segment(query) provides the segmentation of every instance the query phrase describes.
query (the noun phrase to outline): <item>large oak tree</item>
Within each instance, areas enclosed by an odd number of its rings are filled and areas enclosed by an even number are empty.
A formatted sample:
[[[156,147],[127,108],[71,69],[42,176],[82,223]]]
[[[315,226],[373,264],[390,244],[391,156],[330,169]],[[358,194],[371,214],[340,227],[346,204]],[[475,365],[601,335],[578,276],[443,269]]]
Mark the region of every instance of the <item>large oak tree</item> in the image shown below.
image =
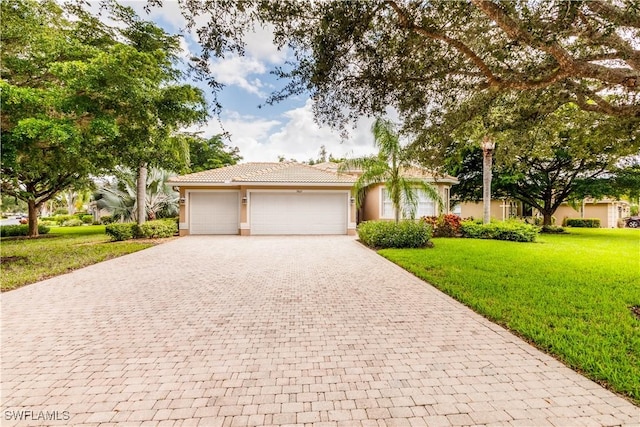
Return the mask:
[[[390,104],[399,111],[408,129],[416,133],[445,124],[454,126],[504,94],[526,92],[549,99],[553,108],[571,102],[583,109],[612,116],[640,118],[640,52],[639,48],[640,8],[637,1],[499,1],[477,0],[441,1],[393,0],[351,1],[277,0],[186,0],[181,2],[185,16],[197,30],[204,49],[201,63],[206,64],[210,55],[244,54],[243,36],[257,25],[270,25],[280,46],[292,49],[295,59],[277,72],[288,81],[284,89],[272,95],[271,102],[302,93],[310,93],[315,101],[315,112],[320,121],[339,126],[362,115],[380,115]],[[210,17],[204,25],[198,26],[204,16]],[[148,0],[152,4],[162,4],[162,0]]]
[[[551,113],[522,124],[522,119],[516,115],[515,126],[509,128],[509,114],[502,114],[502,131],[492,135],[497,142],[496,163],[494,167],[491,194],[497,198],[513,198],[538,210],[543,215],[543,226],[552,225],[552,216],[562,203],[572,200],[579,200],[589,197],[616,196],[635,190],[629,187],[633,176],[631,168],[621,168],[621,161],[638,154],[640,146],[640,129],[625,122],[591,112],[580,110],[574,105],[568,104]],[[449,173],[456,175],[461,182],[452,187],[452,197],[459,201],[477,201],[481,199],[482,189],[482,150],[473,138],[461,144],[464,148],[450,155],[448,162]],[[483,136],[487,131],[480,121],[468,124],[461,134]],[[518,109],[514,105],[510,110]]]

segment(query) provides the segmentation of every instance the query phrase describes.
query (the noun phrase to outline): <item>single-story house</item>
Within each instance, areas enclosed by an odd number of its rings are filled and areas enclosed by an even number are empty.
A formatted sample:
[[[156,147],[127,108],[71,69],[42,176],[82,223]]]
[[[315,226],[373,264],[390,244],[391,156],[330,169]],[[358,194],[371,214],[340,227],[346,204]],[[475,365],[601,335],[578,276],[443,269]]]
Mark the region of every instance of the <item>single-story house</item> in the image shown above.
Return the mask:
[[[555,212],[556,221],[560,226],[566,218],[596,218],[600,219],[600,224],[601,228],[617,228],[619,224],[619,220],[630,215],[630,206],[629,202],[607,198],[599,200],[589,199],[584,200],[577,210],[567,203],[563,203]]]
[[[561,225],[566,218],[596,218],[600,219],[601,228],[616,228],[620,219],[630,215],[630,205],[628,202],[606,198],[600,200],[588,199],[584,200],[577,211],[569,204],[565,202],[561,204],[554,214],[556,220],[556,224]],[[522,202],[511,199],[492,199],[490,207],[491,218],[499,220],[504,220],[517,217],[523,217],[540,216],[539,212],[531,207],[523,206]],[[482,202],[465,202],[456,205],[453,211],[463,218],[482,218],[483,214],[483,206]]]
[[[168,182],[180,191],[180,235],[201,234],[278,235],[295,234],[342,234],[355,235],[357,222],[361,220],[394,218],[393,212],[383,185],[375,186],[368,191],[360,215],[357,211],[353,187],[358,175],[357,171],[350,173],[338,173],[336,164],[307,165],[295,162],[263,163],[258,162],[241,164],[175,177]],[[448,177],[441,181],[417,169],[409,172],[436,184],[447,207],[450,186],[456,178]],[[421,195],[417,216],[439,214],[437,204]]]

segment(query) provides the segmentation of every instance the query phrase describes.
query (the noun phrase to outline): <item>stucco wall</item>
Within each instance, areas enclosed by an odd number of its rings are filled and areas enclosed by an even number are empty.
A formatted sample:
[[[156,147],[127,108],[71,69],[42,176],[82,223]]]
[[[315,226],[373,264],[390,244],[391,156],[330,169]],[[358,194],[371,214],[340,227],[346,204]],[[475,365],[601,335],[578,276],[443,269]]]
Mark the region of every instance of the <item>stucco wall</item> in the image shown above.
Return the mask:
[[[382,211],[381,202],[381,190],[384,186],[384,184],[379,184],[372,186],[368,189],[363,207],[363,218],[360,219],[361,221],[376,220],[380,219]],[[443,200],[444,204],[444,210],[446,211],[449,204],[444,200],[445,196],[445,187],[450,189],[450,185],[446,184],[437,184],[435,186],[438,193]],[[437,202],[435,207],[437,216],[441,212]]]
[[[468,218],[483,219],[483,202],[476,203],[472,202],[464,202],[460,204],[461,215],[460,213],[461,218]],[[501,220],[507,219],[505,217],[504,206],[505,202],[501,200],[492,200],[490,207],[490,215],[492,219]]]

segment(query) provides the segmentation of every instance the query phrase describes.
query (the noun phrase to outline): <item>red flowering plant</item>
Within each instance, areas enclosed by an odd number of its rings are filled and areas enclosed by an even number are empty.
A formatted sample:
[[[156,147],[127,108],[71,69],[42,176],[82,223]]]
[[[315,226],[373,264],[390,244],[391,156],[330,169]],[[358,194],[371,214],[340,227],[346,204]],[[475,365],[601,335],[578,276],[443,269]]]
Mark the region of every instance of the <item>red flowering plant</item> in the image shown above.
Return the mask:
[[[461,219],[458,215],[452,214],[445,214],[447,215],[433,216],[425,216],[420,219],[433,227],[433,237],[457,237],[460,233]]]

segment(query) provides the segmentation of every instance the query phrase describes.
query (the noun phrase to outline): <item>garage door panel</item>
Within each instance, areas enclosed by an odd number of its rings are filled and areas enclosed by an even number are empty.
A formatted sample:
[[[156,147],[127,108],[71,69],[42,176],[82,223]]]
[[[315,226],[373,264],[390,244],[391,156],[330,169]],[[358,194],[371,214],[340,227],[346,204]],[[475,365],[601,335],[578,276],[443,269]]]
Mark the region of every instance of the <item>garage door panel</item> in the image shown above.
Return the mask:
[[[238,234],[239,222],[239,194],[236,192],[203,192],[190,194],[190,234]]]
[[[347,195],[343,193],[316,193],[306,192],[304,193],[254,193],[251,197],[251,234],[346,234],[347,226]]]

